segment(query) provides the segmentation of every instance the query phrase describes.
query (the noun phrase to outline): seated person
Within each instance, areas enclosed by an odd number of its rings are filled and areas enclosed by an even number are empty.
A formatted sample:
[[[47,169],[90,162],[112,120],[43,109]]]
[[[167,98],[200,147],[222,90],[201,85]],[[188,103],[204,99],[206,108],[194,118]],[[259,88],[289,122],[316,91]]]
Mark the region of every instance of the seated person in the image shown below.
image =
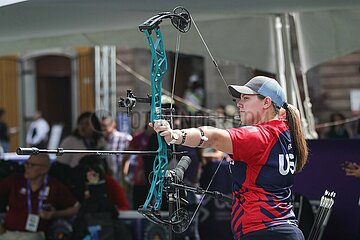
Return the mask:
[[[4,221],[5,233],[0,235],[0,239],[16,239],[21,240],[45,239],[44,234],[49,226],[50,219],[74,216],[78,211],[80,206],[76,199],[66,187],[55,179],[48,177],[48,173],[50,166],[50,160],[48,155],[32,155],[25,163],[25,170],[24,175],[11,175],[0,181],[0,197],[4,197],[8,198],[8,209]]]
[[[105,142],[102,136],[101,132],[100,123],[97,117],[94,113],[90,112],[83,112],[77,119],[77,126],[75,130],[68,136],[64,138],[60,145],[61,148],[68,149],[94,150],[103,150],[105,147]],[[77,153],[75,154],[69,153],[57,157],[57,162],[68,165],[73,168],[79,165],[80,158],[88,154],[81,154]]]
[[[124,190],[121,186],[110,173],[107,169],[105,160],[95,155],[87,155],[80,160],[79,166],[83,175],[82,180],[83,178],[84,199],[87,199],[91,197],[98,197],[92,195],[97,194],[103,194],[107,196],[112,203],[116,205],[117,210],[128,210],[130,209],[128,201]]]
[[[86,239],[131,239],[127,230],[123,222],[118,217],[118,210],[128,210],[129,206],[124,191],[120,185],[111,175],[107,175],[104,165],[107,160],[95,155],[89,155],[82,158],[77,168],[82,184],[78,186],[78,191],[82,192],[82,197],[81,207],[73,225],[74,231],[71,240]],[[90,229],[91,226],[100,226],[96,229]]]

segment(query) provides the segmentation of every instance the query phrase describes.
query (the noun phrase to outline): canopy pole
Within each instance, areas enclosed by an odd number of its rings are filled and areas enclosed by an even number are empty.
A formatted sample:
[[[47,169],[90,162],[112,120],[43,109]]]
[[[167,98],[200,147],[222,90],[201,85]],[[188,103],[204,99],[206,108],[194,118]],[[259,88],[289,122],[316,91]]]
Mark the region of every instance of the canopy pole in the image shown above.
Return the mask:
[[[302,125],[305,133],[305,137],[308,139],[318,138],[315,129],[314,118],[311,111],[308,106],[309,106],[310,100],[308,96],[308,86],[303,81],[304,86],[305,98],[304,104],[301,98],[299,87],[297,80],[294,64],[291,46],[290,30],[289,15],[288,13],[284,14],[275,16],[275,36],[276,52],[278,72],[278,77],[281,86],[285,89],[285,93],[287,97],[289,103],[293,104],[299,109]],[[313,124],[312,126],[310,122]],[[305,80],[306,83],[306,77]]]
[[[274,40],[276,52],[277,73],[277,77],[281,86],[282,86],[285,91],[285,95],[288,97],[286,80],[285,73],[285,68],[284,49],[282,35],[282,25],[280,16],[276,15],[274,21],[274,34]]]
[[[281,15],[283,39],[285,64],[285,73],[288,86],[287,85],[288,95],[288,102],[292,104],[298,108],[300,112],[301,116],[304,116],[303,109],[301,98],[294,65],[292,50],[292,46],[290,32],[290,25],[288,15],[287,13]]]
[[[284,39],[285,51],[284,51],[286,62],[286,67],[287,79],[291,87],[295,91],[290,91],[292,95],[290,99],[293,104],[297,107],[300,113],[301,122],[305,133],[305,138],[312,138],[310,133],[307,115],[305,116],[303,103],[301,97],[298,81],[296,75],[292,51],[292,46],[290,33],[290,29],[289,14],[287,13],[282,15],[282,19],[284,23],[285,27],[283,29]]]
[[[307,121],[308,126],[307,128],[309,133],[309,137],[307,138],[313,139],[317,139],[318,135],[315,129],[315,120],[314,116],[312,112],[312,107],[311,100],[309,96],[309,95],[306,72],[305,72],[303,67],[305,66],[305,60],[301,50],[304,44],[299,36],[303,34],[300,29],[301,22],[300,21],[298,13],[293,13],[292,16],[293,16],[296,35],[296,38],[298,45],[299,50],[300,68],[302,76],[303,87],[304,91],[304,100],[303,104]]]

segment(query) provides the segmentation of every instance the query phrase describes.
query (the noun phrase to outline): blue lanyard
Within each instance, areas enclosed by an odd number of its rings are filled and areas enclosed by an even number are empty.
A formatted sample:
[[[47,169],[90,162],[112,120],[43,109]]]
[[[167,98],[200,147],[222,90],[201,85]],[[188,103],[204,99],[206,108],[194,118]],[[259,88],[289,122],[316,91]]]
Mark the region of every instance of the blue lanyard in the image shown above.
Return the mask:
[[[47,174],[44,178],[43,185],[42,189],[40,193],[40,197],[38,205],[37,213],[39,213],[40,210],[43,204],[43,201],[45,197],[45,194],[48,178]],[[31,214],[32,212],[31,194],[31,191],[30,182],[28,179],[27,184],[27,197],[28,213]]]

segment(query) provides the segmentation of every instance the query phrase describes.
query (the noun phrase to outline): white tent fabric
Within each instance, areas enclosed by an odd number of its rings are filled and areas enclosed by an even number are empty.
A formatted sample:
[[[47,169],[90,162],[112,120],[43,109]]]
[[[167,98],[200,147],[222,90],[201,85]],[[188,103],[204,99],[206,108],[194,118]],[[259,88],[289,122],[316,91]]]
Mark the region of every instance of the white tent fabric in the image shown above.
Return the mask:
[[[313,66],[336,56],[345,54],[360,48],[360,29],[356,27],[360,24],[360,0],[317,0],[290,1],[286,0],[240,0],[211,0],[201,1],[187,0],[179,1],[157,0],[152,1],[138,0],[134,1],[118,0],[33,0],[0,7],[0,55],[16,53],[24,53],[28,50],[62,47],[74,47],[90,45],[115,45],[119,47],[144,47],[148,46],[138,29],[138,25],[157,13],[164,11],[171,11],[176,5],[181,5],[189,10],[213,53],[215,58],[234,61],[248,66],[275,73],[276,67],[273,31],[273,17],[277,14],[289,12],[295,12],[300,22],[301,33],[301,50],[304,55],[304,66],[306,70]],[[193,27],[190,32],[182,37],[181,51],[185,53],[207,55]],[[167,49],[175,49],[176,31],[165,20],[162,28]]]
[[[28,1],[26,0],[2,0],[0,3],[0,7],[9,5],[21,2]]]
[[[305,72],[312,67],[328,60],[333,59],[339,56],[345,55],[360,49],[360,30],[359,26],[360,22],[360,10],[340,10],[336,11],[315,12],[297,13],[294,14],[295,21],[299,32],[299,49],[300,53],[303,57],[302,64],[303,69]]]

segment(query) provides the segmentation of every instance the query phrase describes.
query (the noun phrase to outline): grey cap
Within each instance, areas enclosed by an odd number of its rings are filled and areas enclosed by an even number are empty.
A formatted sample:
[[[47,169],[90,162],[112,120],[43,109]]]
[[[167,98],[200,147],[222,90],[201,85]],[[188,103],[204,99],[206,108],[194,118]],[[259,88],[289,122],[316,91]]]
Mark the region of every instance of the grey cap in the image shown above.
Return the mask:
[[[286,97],[284,92],[282,88],[276,80],[268,77],[262,76],[257,76],[248,81],[244,86],[234,85],[228,85],[229,94],[236,98],[240,98],[240,94],[259,94],[265,97],[270,97],[277,107],[279,108],[283,107],[284,103],[286,103]]]

